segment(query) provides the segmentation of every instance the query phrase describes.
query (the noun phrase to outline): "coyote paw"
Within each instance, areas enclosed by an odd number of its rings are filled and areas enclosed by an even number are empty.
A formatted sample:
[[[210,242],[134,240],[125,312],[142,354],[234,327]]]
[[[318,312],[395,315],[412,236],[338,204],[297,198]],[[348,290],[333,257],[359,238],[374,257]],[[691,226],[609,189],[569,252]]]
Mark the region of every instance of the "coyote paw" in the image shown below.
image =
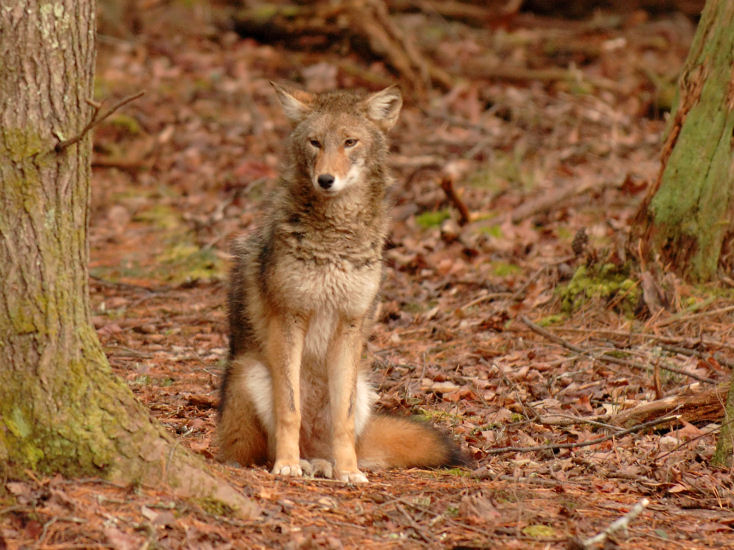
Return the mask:
[[[333,478],[333,469],[331,464],[328,460],[316,458],[309,460],[301,459],[300,465],[304,474],[311,477],[320,477],[329,479]]]
[[[340,481],[351,484],[357,484],[368,483],[368,478],[359,470],[349,472],[337,472],[334,477]]]
[[[300,464],[292,464],[284,462],[276,461],[271,471],[272,474],[281,476],[290,477],[303,477],[303,471]]]

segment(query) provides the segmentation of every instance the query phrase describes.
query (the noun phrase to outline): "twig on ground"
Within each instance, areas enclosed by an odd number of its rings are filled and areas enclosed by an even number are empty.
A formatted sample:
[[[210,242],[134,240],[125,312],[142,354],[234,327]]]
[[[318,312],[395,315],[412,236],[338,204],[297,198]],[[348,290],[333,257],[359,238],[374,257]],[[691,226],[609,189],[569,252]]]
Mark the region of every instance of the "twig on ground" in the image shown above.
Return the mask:
[[[580,442],[551,444],[525,447],[516,447],[514,446],[490,449],[485,452],[490,455],[511,452],[529,452],[551,450],[555,450],[567,448],[575,448],[589,446],[604,442],[610,440],[635,432],[680,418],[678,414],[649,421],[615,433],[597,439]]]
[[[489,301],[506,298],[511,298],[515,295],[513,293],[505,292],[498,292],[492,293],[485,294],[474,299],[459,307],[458,309],[462,311],[486,301]]]
[[[449,200],[455,207],[459,213],[458,225],[462,226],[466,225],[470,220],[470,213],[468,208],[461,198],[458,195],[453,185],[453,181],[450,177],[444,176],[441,180],[440,185]]]
[[[532,69],[518,66],[506,65],[497,65],[491,66],[480,61],[467,63],[466,73],[474,77],[481,78],[499,79],[507,81],[529,81],[582,83],[590,85],[601,90],[606,90],[616,93],[624,93],[623,87],[615,81],[601,77],[592,77],[576,69],[549,68],[543,69]]]
[[[572,260],[577,256],[568,256],[545,264],[536,270],[512,295],[512,300],[522,300],[525,292],[530,285],[547,269],[567,262]]]
[[[685,395],[685,391],[681,390],[677,394],[653,401],[643,403],[632,408],[623,410],[613,417],[610,421],[620,426],[629,426],[663,414],[676,413],[688,422],[715,421],[720,420],[724,413],[724,403],[729,384],[728,382],[724,382],[715,387],[689,395]]]
[[[729,306],[714,310],[700,312],[679,317],[676,316],[666,319],[655,324],[655,328],[660,328],[674,323],[683,322],[699,319],[703,317],[726,313],[734,311],[734,306]]]
[[[654,372],[654,367],[628,360],[619,358],[605,353],[599,355],[595,355],[591,352],[578,346],[572,344],[534,323],[524,316],[520,316],[520,320],[533,331],[549,340],[562,346],[569,350],[594,360],[604,361],[611,363],[619,364],[635,368]],[[715,380],[708,378],[674,367],[661,365],[660,368],[695,379],[699,381],[711,384],[716,384]]]
[[[88,103],[93,107],[93,114],[91,119],[77,135],[68,139],[60,139],[53,149],[58,153],[64,149],[80,141],[89,131],[107,118],[120,108],[145,94],[143,90],[122,99],[110,107],[104,114],[100,116],[101,104],[88,99]]]
[[[49,530],[56,522],[62,521],[75,523],[79,524],[83,524],[87,523],[87,520],[80,518],[71,516],[65,517],[56,516],[52,518],[44,524],[41,535],[37,542],[38,546],[43,546]]]
[[[591,182],[580,185],[576,182],[572,182],[562,186],[559,186],[557,190],[552,193],[545,194],[536,199],[525,201],[512,211],[509,216],[509,220],[514,224],[520,223],[522,221],[533,216],[553,209],[557,205],[577,196],[595,189],[601,190],[608,186],[608,184],[599,184]],[[487,219],[478,219],[466,225],[464,229],[469,230],[476,229],[500,223],[507,219],[507,215],[500,215]]]
[[[714,358],[719,363],[726,366],[730,369],[734,370],[734,362],[728,360],[719,356],[720,355],[714,353],[706,354],[696,350],[668,344],[664,344],[660,346],[665,350],[671,352],[698,358],[705,360],[707,359],[707,355]]]
[[[104,286],[123,289],[146,292],[146,293],[150,294],[163,293],[168,292],[173,289],[168,286],[163,286],[152,288],[141,285],[128,283],[121,281],[114,281],[90,274],[89,278],[94,281]]]
[[[92,162],[92,168],[114,168],[128,173],[133,176],[140,172],[149,168],[142,162],[138,160],[128,161],[130,160],[101,158],[95,158]]]
[[[602,544],[606,542],[609,537],[619,530],[626,530],[630,523],[634,519],[649,505],[649,501],[646,497],[636,503],[628,513],[613,522],[602,532],[592,537],[583,540],[573,539],[568,547],[575,550],[587,550],[598,544]]]
[[[679,450],[684,447],[705,437],[717,434],[721,429],[724,425],[731,424],[734,420],[731,420],[727,422],[722,422],[722,424],[689,439],[687,439],[679,444],[675,447],[664,453],[655,457],[653,462],[657,464],[664,458]]]
[[[540,417],[538,421],[540,424],[554,426],[569,426],[583,423],[611,430],[620,431],[620,427],[603,422],[600,420],[609,420],[609,414],[597,415],[587,418],[561,414],[548,414]]]
[[[702,337],[694,339],[694,338],[663,335],[654,334],[639,332],[634,332],[606,329],[593,329],[557,326],[553,329],[563,332],[567,332],[587,334],[599,334],[629,338],[637,338],[664,342],[691,345],[703,345],[734,350],[734,345],[720,341]]]
[[[433,540],[424,533],[420,526],[410,515],[405,509],[404,507],[399,504],[396,507],[408,521],[408,523],[418,537],[428,544],[432,544]]]

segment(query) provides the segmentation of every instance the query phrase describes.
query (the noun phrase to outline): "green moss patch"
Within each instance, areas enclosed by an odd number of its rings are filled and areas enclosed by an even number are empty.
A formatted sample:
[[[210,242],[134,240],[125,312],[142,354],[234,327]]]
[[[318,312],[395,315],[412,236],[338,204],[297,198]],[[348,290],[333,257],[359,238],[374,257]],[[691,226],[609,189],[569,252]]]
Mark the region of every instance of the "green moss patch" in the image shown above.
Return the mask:
[[[210,497],[206,498],[193,499],[193,501],[207,513],[214,516],[231,517],[235,515],[236,511],[233,507],[218,499]]]
[[[604,301],[617,311],[630,317],[633,316],[640,299],[640,289],[637,282],[630,278],[628,271],[625,267],[619,267],[611,263],[588,266],[580,266],[569,283],[558,288],[558,292],[562,301],[562,310],[566,313],[571,313],[580,309],[589,302],[598,301]]]
[[[440,226],[441,223],[450,217],[450,212],[446,208],[438,211],[431,211],[425,212],[416,216],[416,221],[420,227],[426,229]]]

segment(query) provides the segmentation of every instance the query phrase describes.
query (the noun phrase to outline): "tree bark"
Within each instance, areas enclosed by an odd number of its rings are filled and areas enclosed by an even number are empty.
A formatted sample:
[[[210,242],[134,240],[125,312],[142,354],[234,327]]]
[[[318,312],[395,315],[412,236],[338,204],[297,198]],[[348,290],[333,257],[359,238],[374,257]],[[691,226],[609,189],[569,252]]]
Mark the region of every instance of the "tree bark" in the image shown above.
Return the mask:
[[[95,55],[95,2],[91,0],[18,0],[0,8],[0,234],[0,467],[6,477],[21,477],[26,469],[46,474],[60,472],[69,476],[95,476],[123,482],[168,483],[178,495],[220,499],[246,516],[255,514],[255,507],[229,486],[202,470],[203,462],[176,445],[172,437],[150,419],[149,413],[135,399],[128,387],[113,375],[91,323],[87,267],[88,257],[87,229],[89,220],[91,136],[56,152],[56,144],[79,133],[93,114],[86,100],[92,98]]]
[[[711,461],[712,465],[718,467],[731,468],[734,461],[734,375],[730,379],[730,383],[725,406],[725,412],[717,442],[717,446]]]
[[[732,136],[734,123],[734,3],[729,0],[707,0],[681,79],[677,107],[669,125],[663,150],[661,170],[655,183],[649,190],[634,219],[631,245],[641,252],[644,260],[655,258],[687,279],[694,282],[710,280],[717,272],[723,244],[731,241],[734,234],[734,142]]]

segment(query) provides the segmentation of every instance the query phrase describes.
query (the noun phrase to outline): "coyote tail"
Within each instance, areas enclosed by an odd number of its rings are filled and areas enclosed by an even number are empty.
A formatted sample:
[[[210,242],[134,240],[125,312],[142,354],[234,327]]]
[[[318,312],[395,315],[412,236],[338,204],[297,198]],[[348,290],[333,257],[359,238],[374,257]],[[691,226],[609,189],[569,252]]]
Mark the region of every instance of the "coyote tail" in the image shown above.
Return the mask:
[[[359,466],[369,470],[375,469],[420,467],[431,468],[446,466],[465,466],[470,464],[470,460],[448,436],[424,422],[409,418],[374,414],[370,419],[357,441],[357,455]]]

